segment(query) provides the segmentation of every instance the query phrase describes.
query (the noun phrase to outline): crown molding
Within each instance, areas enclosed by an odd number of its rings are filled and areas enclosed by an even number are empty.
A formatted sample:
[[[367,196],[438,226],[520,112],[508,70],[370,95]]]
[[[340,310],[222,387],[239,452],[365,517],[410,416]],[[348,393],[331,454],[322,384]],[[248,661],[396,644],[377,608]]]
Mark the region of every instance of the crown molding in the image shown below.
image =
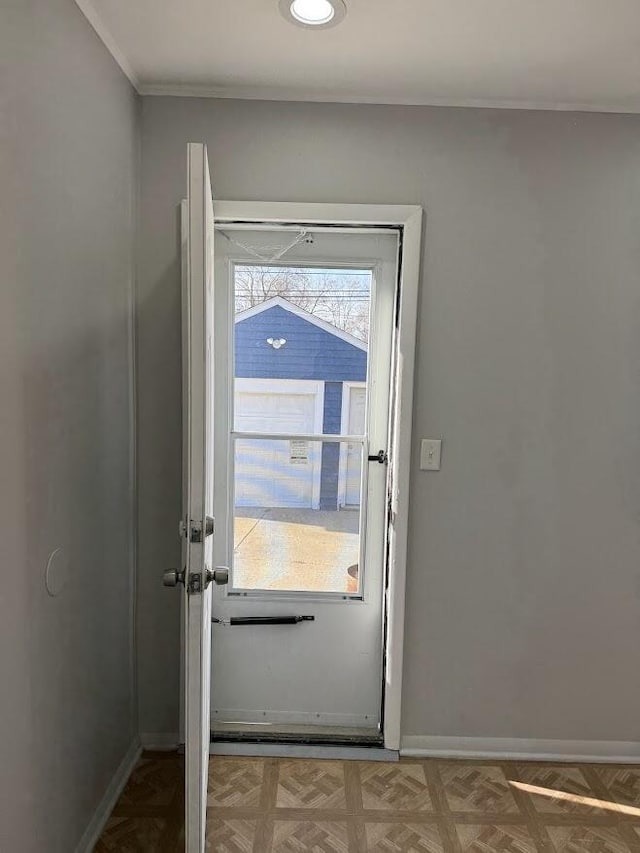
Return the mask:
[[[91,1],[92,0],[75,0],[77,5],[127,78],[131,83],[139,94],[140,92],[139,80],[132,66],[125,55],[120,49],[115,39]]]
[[[181,83],[140,83],[138,90],[142,96],[158,96],[303,102],[384,105],[450,107],[515,110],[636,114],[640,113],[640,97],[634,102],[601,103],[597,102],[553,102],[531,99],[476,99],[425,97],[385,97],[326,91],[305,93],[298,89],[282,87],[266,87],[254,86],[244,87]]]

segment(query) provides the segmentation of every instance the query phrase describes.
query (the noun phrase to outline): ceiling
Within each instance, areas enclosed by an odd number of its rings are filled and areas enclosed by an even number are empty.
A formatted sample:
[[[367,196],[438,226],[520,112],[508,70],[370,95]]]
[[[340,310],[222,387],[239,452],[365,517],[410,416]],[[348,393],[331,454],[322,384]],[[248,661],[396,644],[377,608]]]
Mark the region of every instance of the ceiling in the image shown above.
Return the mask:
[[[76,0],[140,93],[297,100],[516,107],[640,112],[640,0],[347,0],[348,14],[338,27],[317,31],[297,27],[281,18],[276,0]]]

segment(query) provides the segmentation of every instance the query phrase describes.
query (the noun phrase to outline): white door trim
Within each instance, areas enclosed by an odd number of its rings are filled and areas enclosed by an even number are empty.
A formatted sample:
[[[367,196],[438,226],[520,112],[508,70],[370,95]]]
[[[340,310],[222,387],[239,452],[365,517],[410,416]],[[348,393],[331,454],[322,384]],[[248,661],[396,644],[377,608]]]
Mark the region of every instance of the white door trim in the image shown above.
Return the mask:
[[[214,201],[215,220],[254,228],[260,224],[298,227],[308,224],[318,230],[324,228],[331,230],[341,225],[368,231],[382,228],[401,229],[399,293],[394,340],[394,413],[389,450],[393,465],[391,488],[391,505],[389,585],[387,599],[387,620],[385,682],[383,706],[384,720],[384,744],[387,749],[396,750],[400,749],[400,738],[407,544],[409,504],[409,485],[412,451],[411,439],[417,308],[421,252],[422,208],[414,205],[381,205]]]

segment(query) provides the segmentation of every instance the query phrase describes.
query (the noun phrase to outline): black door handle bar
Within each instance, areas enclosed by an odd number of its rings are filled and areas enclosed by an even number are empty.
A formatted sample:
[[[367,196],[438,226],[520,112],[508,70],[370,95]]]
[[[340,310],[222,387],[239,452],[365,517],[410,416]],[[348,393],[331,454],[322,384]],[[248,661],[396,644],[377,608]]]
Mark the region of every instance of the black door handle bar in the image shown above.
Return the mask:
[[[228,621],[215,618],[212,618],[212,622],[218,624],[228,624],[232,626],[248,626],[255,625],[259,626],[272,625],[293,625],[305,622],[315,621],[315,616],[311,615],[296,615],[292,616],[267,616],[245,617],[231,617]]]

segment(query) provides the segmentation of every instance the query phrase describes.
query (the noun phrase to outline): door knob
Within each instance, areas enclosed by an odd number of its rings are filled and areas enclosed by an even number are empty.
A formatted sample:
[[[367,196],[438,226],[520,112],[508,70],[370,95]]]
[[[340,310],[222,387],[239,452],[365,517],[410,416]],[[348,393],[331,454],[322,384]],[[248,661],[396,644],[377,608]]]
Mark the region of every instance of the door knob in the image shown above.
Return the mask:
[[[163,585],[167,587],[176,587],[180,583],[184,584],[184,577],[185,575],[184,570],[180,571],[175,569],[171,569],[163,572]]]
[[[229,578],[229,569],[225,567],[217,567],[212,571],[207,568],[206,571],[206,579],[207,585],[212,581],[217,585],[224,585],[228,584]]]

